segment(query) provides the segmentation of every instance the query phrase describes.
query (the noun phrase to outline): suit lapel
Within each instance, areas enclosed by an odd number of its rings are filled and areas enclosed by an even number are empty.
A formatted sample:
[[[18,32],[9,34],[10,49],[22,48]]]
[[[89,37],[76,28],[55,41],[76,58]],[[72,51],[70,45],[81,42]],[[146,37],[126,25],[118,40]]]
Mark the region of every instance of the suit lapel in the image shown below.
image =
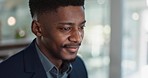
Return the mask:
[[[35,39],[30,45],[29,47],[24,50],[25,51],[24,54],[24,58],[25,68],[25,72],[30,73],[32,73],[32,75],[33,73],[32,78],[47,78],[46,73],[44,70],[44,69],[38,55],[35,47]]]

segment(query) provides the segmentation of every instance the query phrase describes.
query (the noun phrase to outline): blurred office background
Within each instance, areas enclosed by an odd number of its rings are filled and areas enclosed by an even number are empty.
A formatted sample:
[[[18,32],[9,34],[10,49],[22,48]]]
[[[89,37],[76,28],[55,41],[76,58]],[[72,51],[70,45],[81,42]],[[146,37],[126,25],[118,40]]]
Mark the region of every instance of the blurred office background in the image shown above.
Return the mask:
[[[148,0],[86,0],[85,4],[86,20],[87,20],[85,32],[85,37],[82,45],[79,51],[79,55],[84,59],[88,72],[89,76],[89,78],[147,78],[148,76],[148,21]],[[34,37],[34,36],[31,32],[31,18],[28,5],[28,0],[0,0],[0,61],[2,61],[7,58],[16,53],[25,47],[31,42]]]

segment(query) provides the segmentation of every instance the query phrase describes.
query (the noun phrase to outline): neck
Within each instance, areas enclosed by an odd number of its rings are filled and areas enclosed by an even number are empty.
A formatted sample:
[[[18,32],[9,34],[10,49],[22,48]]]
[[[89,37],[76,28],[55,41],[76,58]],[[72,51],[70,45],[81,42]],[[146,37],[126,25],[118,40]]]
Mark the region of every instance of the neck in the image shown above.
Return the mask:
[[[37,45],[43,54],[47,57],[49,61],[55,65],[59,70],[62,64],[64,62],[60,59],[53,57],[54,56],[50,54],[46,48],[44,48],[42,44],[37,40]]]

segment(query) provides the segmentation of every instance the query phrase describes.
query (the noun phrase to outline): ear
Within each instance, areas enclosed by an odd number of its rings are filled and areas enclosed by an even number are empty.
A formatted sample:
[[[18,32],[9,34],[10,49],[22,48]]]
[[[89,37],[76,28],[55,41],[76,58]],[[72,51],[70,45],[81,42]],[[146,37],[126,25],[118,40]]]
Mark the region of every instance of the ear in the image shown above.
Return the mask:
[[[41,27],[40,23],[35,20],[33,20],[32,23],[31,29],[34,34],[38,37],[42,36],[41,31]]]

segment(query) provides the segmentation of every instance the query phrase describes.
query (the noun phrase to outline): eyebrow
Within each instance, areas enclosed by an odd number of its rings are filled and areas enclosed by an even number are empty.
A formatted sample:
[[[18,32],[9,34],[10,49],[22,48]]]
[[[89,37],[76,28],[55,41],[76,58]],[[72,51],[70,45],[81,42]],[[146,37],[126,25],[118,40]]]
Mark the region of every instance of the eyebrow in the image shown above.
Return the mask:
[[[65,25],[74,25],[74,23],[70,22],[62,22],[58,24]],[[86,20],[85,20],[79,25],[84,24],[86,23]]]

